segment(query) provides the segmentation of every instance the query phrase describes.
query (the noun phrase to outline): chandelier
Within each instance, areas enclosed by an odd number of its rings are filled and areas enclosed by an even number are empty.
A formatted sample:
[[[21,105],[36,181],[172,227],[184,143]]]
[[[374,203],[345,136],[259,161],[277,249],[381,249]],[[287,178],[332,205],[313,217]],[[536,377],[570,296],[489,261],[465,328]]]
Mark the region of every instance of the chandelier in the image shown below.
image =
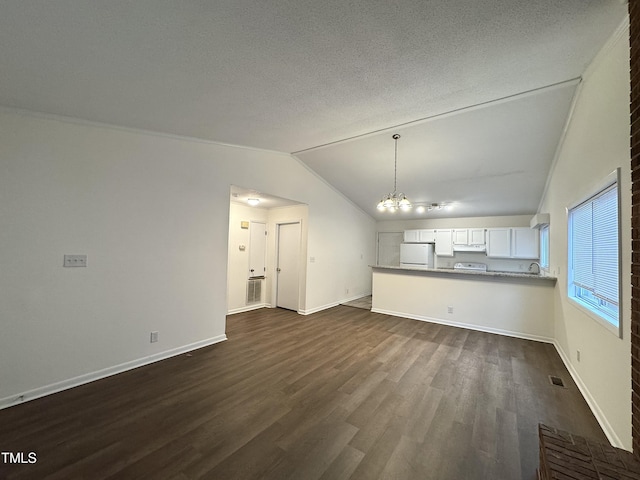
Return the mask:
[[[394,212],[399,209],[405,211],[409,210],[413,207],[410,201],[409,201],[404,193],[397,193],[397,146],[400,135],[395,133],[392,137],[395,142],[395,151],[394,174],[394,187],[393,192],[385,195],[380,201],[377,206],[377,209],[381,211],[387,211]]]

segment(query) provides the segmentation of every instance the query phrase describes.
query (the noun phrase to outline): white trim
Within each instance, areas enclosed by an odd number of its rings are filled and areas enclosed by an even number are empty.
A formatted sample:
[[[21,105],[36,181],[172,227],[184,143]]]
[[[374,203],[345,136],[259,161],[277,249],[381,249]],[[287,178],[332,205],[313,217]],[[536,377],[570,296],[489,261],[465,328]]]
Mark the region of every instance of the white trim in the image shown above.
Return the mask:
[[[562,150],[574,115],[578,100],[580,97],[583,85],[583,80],[580,79],[573,96],[567,117],[560,138],[556,147],[550,168],[546,180],[545,184],[539,203],[537,211],[539,214],[542,210],[543,204],[545,202],[548,191]]]
[[[228,310],[227,315],[232,315],[237,314],[268,307],[270,305],[266,303],[261,303],[259,304],[255,304],[248,306],[235,308],[235,309]]]
[[[601,49],[596,54],[589,64],[587,66],[582,77],[585,80],[598,70],[601,63],[607,58],[608,58],[611,51],[621,39],[629,39],[629,18],[628,13],[611,36],[607,40]]]
[[[13,114],[48,120],[58,121],[64,123],[88,126],[126,132],[131,133],[165,138],[195,143],[199,143],[215,145],[224,147],[235,148],[280,155],[291,157],[291,153],[261,148],[228,143],[207,139],[144,129],[140,128],[123,126],[109,123],[89,120],[81,118],[48,113],[19,108],[4,106],[0,105],[0,113]]]
[[[568,357],[558,342],[554,340],[553,343],[561,359],[591,410],[603,430],[609,441],[613,446],[624,449],[625,448],[622,442],[615,432],[595,399],[584,382],[582,380],[578,373],[574,368]],[[631,390],[629,394],[631,395]]]
[[[497,105],[519,99],[525,98],[539,93],[545,91],[549,91],[560,88],[572,83],[579,83],[581,79],[579,76],[574,78],[568,79],[518,92],[504,96],[483,101],[472,105],[464,106],[450,110],[433,114],[426,117],[408,121],[403,123],[360,134],[319,145],[292,152],[291,155],[294,156],[362,139],[381,134],[392,132],[395,130],[412,126],[424,124],[438,119],[447,118],[465,112],[470,112],[490,106]]]
[[[225,334],[155,354],[86,374],[13,395],[4,398],[0,398],[0,409],[6,408],[75,387],[130,370],[191,351],[218,343],[227,340],[226,334]]]
[[[371,312],[394,316],[407,318],[422,321],[471,330],[523,339],[536,341],[546,343],[553,343],[554,341],[551,337],[547,337],[520,332],[506,330],[459,322],[454,322],[438,318],[392,311],[375,308],[373,308]]]
[[[565,210],[567,214],[573,209],[584,203],[588,202],[593,198],[614,185],[620,186],[620,180],[621,168],[618,167],[607,175],[607,176],[600,180],[591,184],[588,188],[583,189],[582,193],[576,195],[579,199],[568,205]]]
[[[333,303],[325,304],[325,305],[306,310],[302,309],[298,310],[298,313],[302,315],[309,315],[340,305],[341,302],[331,302]]]
[[[346,302],[354,301],[355,300],[366,297],[371,295],[371,293],[367,293],[363,294],[359,294],[352,297],[346,298],[341,300],[337,302],[333,302],[325,305],[307,310],[301,309],[297,312],[302,315],[309,315],[328,309],[338,306]]]
[[[359,299],[367,297],[372,295],[372,293],[370,291],[369,293],[365,293],[356,295],[351,297],[346,298],[341,300],[340,303],[341,304],[348,302],[354,301]]]

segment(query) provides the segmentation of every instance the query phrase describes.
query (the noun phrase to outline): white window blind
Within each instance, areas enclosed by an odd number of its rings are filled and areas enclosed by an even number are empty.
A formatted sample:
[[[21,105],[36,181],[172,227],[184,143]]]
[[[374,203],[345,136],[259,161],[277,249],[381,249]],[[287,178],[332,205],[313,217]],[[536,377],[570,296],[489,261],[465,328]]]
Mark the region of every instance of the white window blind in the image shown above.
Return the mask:
[[[612,319],[618,324],[619,288],[619,246],[618,197],[617,184],[613,184],[593,197],[570,210],[570,259],[571,265],[570,296],[576,300],[582,302],[591,310],[607,314],[611,323],[611,316],[616,317]]]

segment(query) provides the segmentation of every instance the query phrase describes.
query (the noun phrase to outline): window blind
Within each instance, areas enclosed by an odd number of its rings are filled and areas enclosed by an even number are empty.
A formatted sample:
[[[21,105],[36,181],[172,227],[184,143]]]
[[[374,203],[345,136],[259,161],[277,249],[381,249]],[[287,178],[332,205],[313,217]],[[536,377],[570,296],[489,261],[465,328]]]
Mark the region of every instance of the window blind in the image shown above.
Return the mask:
[[[617,186],[613,185],[589,200],[571,210],[572,239],[571,237],[573,277],[573,283],[577,286],[592,292],[594,296],[614,305],[618,305],[619,280],[618,265],[618,203]]]

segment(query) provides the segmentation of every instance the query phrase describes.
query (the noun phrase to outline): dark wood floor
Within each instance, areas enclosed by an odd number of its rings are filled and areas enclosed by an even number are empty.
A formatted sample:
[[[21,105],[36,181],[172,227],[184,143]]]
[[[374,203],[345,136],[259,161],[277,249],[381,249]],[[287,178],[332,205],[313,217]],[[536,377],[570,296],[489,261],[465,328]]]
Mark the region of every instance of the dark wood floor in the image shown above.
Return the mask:
[[[282,309],[267,309],[229,316],[226,342],[4,410],[0,412],[0,451],[37,453],[36,464],[6,465],[0,457],[0,479],[293,479],[298,480],[449,479],[534,480],[538,460],[537,427],[538,421],[598,440],[607,441],[552,345],[387,316],[344,305],[306,317]],[[567,387],[552,386],[547,376],[561,376]]]

